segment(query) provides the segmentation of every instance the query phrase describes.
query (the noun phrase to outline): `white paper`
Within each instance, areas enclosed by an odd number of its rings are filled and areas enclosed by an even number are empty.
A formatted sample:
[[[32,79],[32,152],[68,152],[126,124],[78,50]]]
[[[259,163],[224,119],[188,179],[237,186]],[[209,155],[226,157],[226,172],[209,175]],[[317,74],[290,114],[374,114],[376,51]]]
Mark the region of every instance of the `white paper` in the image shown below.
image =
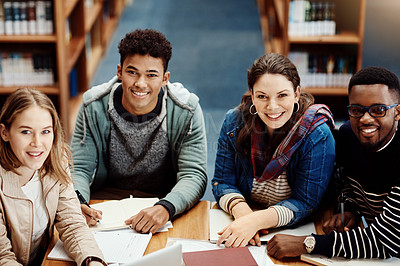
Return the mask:
[[[96,241],[104,256],[107,263],[127,263],[139,258],[142,257],[146,249],[151,238],[151,233],[147,234],[140,234],[131,229],[124,229],[118,230],[96,232],[92,232]],[[67,254],[62,243],[59,239],[55,246],[48,255],[48,259],[54,259],[58,260],[73,261]]]

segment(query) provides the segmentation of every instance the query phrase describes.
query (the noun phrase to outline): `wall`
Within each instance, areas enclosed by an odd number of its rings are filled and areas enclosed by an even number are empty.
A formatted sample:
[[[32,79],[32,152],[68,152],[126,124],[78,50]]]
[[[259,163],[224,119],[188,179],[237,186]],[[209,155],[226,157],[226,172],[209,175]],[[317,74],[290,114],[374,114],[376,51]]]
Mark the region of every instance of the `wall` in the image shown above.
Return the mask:
[[[363,67],[370,66],[380,66],[385,67],[394,72],[400,79],[400,36],[399,32],[400,28],[400,0],[366,0],[366,15],[364,41],[363,60]]]

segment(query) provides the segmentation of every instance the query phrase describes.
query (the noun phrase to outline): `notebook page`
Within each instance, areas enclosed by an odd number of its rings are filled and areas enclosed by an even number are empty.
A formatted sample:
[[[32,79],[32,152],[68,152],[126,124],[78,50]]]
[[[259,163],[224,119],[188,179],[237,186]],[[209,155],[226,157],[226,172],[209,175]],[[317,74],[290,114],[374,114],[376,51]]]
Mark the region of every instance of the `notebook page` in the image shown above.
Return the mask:
[[[96,241],[104,256],[107,263],[126,263],[142,257],[152,236],[151,234],[140,234],[130,229],[121,229],[123,230],[118,230],[98,232],[92,232]],[[48,259],[62,260],[67,261],[72,261],[65,251],[63,243],[59,240],[49,254]]]

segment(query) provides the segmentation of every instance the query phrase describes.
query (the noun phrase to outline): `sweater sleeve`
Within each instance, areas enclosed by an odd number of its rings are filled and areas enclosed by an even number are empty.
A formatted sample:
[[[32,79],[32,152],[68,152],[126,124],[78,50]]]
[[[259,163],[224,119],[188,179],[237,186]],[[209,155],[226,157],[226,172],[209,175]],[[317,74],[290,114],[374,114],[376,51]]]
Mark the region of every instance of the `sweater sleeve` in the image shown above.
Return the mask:
[[[347,232],[339,233],[334,231],[327,235],[315,235],[316,241],[316,245],[313,253],[323,254],[330,257],[337,256],[345,257],[350,259],[357,258],[388,258],[399,255],[400,247],[400,187],[394,187],[383,204],[383,211],[380,215],[376,217],[374,222],[365,229],[359,227]]]
[[[177,183],[172,189],[162,200],[167,201],[173,205],[174,209],[174,213],[170,213],[171,218],[193,207],[200,199],[204,194],[207,180],[206,169],[206,164],[207,146],[205,125],[202,111],[199,103],[194,111],[192,121],[192,125],[189,132],[184,137],[181,148],[178,155],[177,162],[178,169],[177,174]]]

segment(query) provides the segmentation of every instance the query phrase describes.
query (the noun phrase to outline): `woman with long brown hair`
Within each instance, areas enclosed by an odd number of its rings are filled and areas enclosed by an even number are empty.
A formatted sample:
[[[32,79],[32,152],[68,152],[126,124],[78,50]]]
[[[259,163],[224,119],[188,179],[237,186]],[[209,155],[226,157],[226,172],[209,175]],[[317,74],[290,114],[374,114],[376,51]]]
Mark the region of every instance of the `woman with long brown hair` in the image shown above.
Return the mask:
[[[261,244],[258,231],[265,229],[293,225],[311,214],[318,206],[327,188],[332,173],[335,155],[334,140],[331,130],[334,126],[332,115],[327,106],[315,104],[312,95],[301,92],[299,75],[295,66],[287,57],[273,52],[257,59],[248,71],[248,83],[249,91],[244,94],[240,106],[227,112],[219,137],[214,179],[212,181],[213,193],[220,207],[235,218],[234,222],[220,232],[219,245],[225,240],[225,246],[232,247]],[[259,210],[254,212],[250,206]]]

